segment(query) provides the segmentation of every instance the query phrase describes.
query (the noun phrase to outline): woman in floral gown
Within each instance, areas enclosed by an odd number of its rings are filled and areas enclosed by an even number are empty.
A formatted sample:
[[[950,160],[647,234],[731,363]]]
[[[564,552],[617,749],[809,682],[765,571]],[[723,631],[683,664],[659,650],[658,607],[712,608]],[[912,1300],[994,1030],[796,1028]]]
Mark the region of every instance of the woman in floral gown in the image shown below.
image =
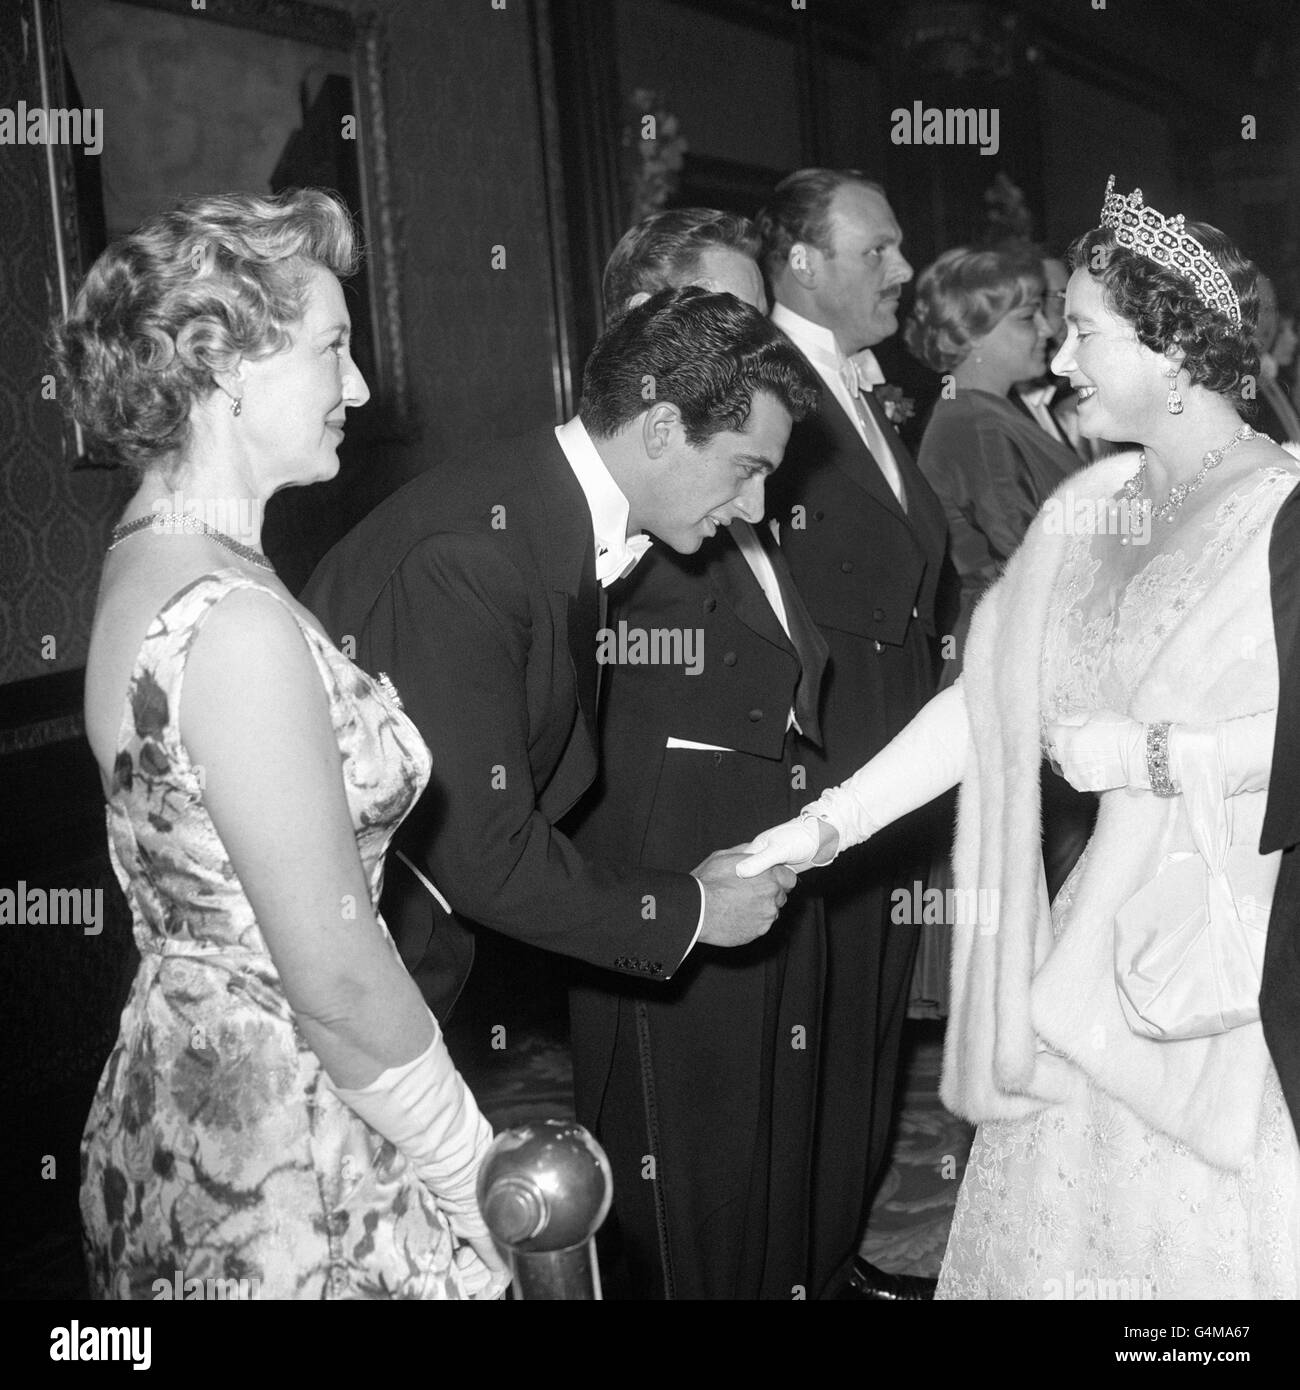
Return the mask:
[[[131,467],[139,480],[105,560],[86,677],[86,727],[105,788],[110,856],[132,912],[141,962],[84,1131],[81,1202],[91,1284],[96,1297],[457,1298],[500,1294],[504,1267],[477,1213],[474,1181],[491,1135],[376,912],[387,844],[428,780],[429,753],[393,691],[349,663],[280,583],[260,549],[262,506],[275,490],[333,477],[347,409],[364,405],[369,392],[348,351],[349,320],[339,278],[354,269],[354,234],[347,213],[331,196],[308,189],[269,200],[241,194],[191,200],[111,246],[92,269],[57,340],[67,397],[101,456]]]
[[[1256,1003],[1265,931],[1279,856],[1258,854],[1277,706],[1278,675],[1270,606],[1268,548],[1273,518],[1300,476],[1295,459],[1240,420],[1257,373],[1255,268],[1216,229],[1160,214],[1108,189],[1101,226],[1075,243],[1065,309],[1070,331],[1053,365],[1078,391],[1080,431],[1092,438],[1143,441],[1143,452],[1109,458],[1069,478],[1047,503],[972,621],[963,675],[854,777],[755,842],[746,873],[772,862],[818,864],[959,781],[953,982],[942,1091],[947,1108],[979,1124],[957,1204],[937,1296],[952,1298],[1295,1298],[1300,1291],[1300,1151],[1264,1041]],[[1076,789],[1102,793],[1096,832],[1049,910],[1039,850],[1039,764],[1044,751]]]

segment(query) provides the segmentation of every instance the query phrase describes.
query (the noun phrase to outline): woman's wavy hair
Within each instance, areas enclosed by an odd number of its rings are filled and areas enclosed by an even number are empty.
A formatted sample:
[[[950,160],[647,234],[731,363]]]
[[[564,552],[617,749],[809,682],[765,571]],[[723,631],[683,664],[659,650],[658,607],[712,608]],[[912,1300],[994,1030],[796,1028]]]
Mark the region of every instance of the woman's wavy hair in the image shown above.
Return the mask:
[[[355,272],[360,252],[350,213],[337,196],[317,189],[300,189],[269,197],[240,193],[193,197],[150,219],[135,232],[113,242],[91,267],[67,316],[52,330],[52,348],[66,409],[84,428],[95,460],[126,466],[138,474],[173,463],[189,444],[192,406],[216,389],[213,377],[242,358],[259,359],[283,350],[304,312],[307,279],[312,266],[320,265],[342,278]]]
[[[960,246],[944,253],[918,278],[914,306],[904,329],[904,340],[910,352],[938,372],[948,372],[965,361],[976,341],[984,337],[1008,314],[1043,295],[1045,288],[1041,259],[1033,248],[1006,250],[974,250]]]
[[[1258,316],[1257,269],[1222,232],[1206,223],[1188,222],[1185,228],[1213,255],[1230,279],[1238,297],[1243,322],[1237,328],[1226,315],[1208,307],[1197,297],[1191,281],[1180,273],[1161,266],[1132,249],[1119,245],[1111,228],[1098,227],[1075,240],[1068,252],[1070,270],[1084,269],[1102,286],[1109,308],[1132,325],[1141,344],[1159,354],[1175,344],[1185,352],[1184,367],[1193,383],[1230,398],[1238,408],[1253,412],[1253,394],[1244,394],[1247,381],[1257,383],[1260,367],[1259,350],[1252,340]]]

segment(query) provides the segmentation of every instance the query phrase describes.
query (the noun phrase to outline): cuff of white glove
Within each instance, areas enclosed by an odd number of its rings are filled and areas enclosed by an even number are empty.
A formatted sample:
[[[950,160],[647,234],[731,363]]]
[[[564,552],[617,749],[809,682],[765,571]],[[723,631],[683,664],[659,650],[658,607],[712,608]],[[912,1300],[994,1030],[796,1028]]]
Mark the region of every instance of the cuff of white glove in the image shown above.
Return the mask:
[[[423,1182],[431,1190],[458,1234],[485,1234],[477,1208],[475,1186],[481,1157],[492,1140],[492,1131],[451,1060],[434,1021],[435,1035],[427,1050],[408,1064],[386,1070],[371,1085],[357,1089],[334,1086],[336,1092],[370,1127],[394,1144],[408,1159]]]
[[[818,866],[831,863],[842,851],[869,838],[882,827],[868,818],[860,802],[842,786],[826,789],[816,801],[804,807],[800,818],[804,820],[814,820],[826,823],[837,837],[835,849],[831,854],[811,861]]]
[[[799,870],[817,865],[819,861],[817,857],[820,845],[820,835],[816,818],[803,811],[794,823],[805,836],[807,844],[807,853],[799,860],[786,860],[788,868]],[[829,861],[821,860],[823,864]]]
[[[813,836],[813,848],[809,858],[800,865],[790,866],[795,868],[810,867],[822,867],[832,863],[844,845],[844,838],[831,815],[817,810],[818,803],[813,803],[802,810],[799,818],[800,823],[808,827]],[[834,847],[828,851],[822,851],[820,825],[825,824],[838,836]]]

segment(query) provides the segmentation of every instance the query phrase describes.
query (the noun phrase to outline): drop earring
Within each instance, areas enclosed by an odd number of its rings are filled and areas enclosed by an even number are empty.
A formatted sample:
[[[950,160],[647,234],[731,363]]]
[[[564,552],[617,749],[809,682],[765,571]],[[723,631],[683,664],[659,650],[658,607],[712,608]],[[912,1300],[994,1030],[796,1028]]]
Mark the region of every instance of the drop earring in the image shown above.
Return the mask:
[[[1183,403],[1182,398],[1177,388],[1177,381],[1179,366],[1171,364],[1166,374],[1168,378],[1169,384],[1166,407],[1171,416],[1181,414],[1183,410]]]
[[[232,415],[237,418],[242,414],[242,398],[237,397],[233,399],[231,410]],[[1179,408],[1181,409],[1181,404]]]

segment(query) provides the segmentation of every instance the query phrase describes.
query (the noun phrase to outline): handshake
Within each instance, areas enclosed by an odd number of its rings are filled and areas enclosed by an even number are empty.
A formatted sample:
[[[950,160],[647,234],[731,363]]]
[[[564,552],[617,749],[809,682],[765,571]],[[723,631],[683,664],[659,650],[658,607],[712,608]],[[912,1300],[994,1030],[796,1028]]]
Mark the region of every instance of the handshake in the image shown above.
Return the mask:
[[[796,818],[761,833],[753,842],[714,852],[692,871],[705,890],[704,919],[698,939],[701,943],[725,947],[743,945],[766,933],[777,917],[797,879],[797,872],[833,858],[838,836],[824,821]]]

